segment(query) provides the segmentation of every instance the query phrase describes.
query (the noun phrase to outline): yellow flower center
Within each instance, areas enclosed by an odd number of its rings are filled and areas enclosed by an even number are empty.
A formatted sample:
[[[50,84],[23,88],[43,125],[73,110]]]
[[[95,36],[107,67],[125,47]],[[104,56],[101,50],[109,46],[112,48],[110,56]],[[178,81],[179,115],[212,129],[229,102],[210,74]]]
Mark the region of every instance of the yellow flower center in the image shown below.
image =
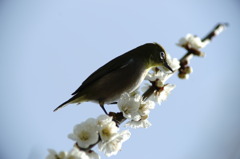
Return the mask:
[[[89,136],[89,132],[85,131],[83,131],[79,134],[79,138],[83,141],[87,141],[88,140],[90,135]]]
[[[103,135],[108,137],[111,136],[111,132],[109,128],[107,127],[103,129],[102,132]]]

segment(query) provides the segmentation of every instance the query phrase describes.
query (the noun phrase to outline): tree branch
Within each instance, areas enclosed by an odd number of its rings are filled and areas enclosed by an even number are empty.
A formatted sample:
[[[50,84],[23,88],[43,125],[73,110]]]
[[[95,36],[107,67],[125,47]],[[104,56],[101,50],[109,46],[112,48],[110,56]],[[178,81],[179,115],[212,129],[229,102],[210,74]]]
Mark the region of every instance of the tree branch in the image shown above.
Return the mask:
[[[190,60],[194,55],[197,56],[204,56],[204,53],[188,44],[185,45],[181,47],[184,47],[187,51],[187,53],[179,60],[180,62],[180,68],[178,69],[179,73],[179,76],[181,79],[180,75],[185,75],[189,72],[190,66],[188,66]],[[214,29],[208,34],[203,38],[201,39],[202,43],[205,43],[204,46],[210,42],[213,38],[221,33],[228,25],[227,23],[221,23],[217,25],[216,25]],[[150,81],[152,85],[143,93],[142,98],[144,101],[148,99],[153,93],[157,91],[161,91],[161,87],[158,86],[157,83],[158,78],[156,81]],[[124,114],[121,112],[116,113],[114,112],[109,112],[109,114],[108,115],[112,117],[112,119],[116,124],[117,128],[118,127],[127,119],[122,115]],[[87,148],[82,148],[76,143],[75,142],[75,147],[76,147],[80,150],[87,152],[91,152],[92,151],[91,149],[100,142],[101,142],[101,140],[100,135],[98,141],[94,144],[91,145]],[[176,72],[175,70],[174,74]],[[163,86],[162,89],[164,88]]]

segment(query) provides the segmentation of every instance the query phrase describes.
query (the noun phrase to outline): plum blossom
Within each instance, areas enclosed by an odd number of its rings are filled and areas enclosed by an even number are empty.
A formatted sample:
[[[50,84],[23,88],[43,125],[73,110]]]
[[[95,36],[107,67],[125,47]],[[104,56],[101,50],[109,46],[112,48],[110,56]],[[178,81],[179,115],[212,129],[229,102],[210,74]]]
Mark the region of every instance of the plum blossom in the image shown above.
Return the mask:
[[[135,120],[128,121],[125,125],[126,127],[130,127],[135,129],[138,128],[147,128],[151,126],[152,124],[148,121],[150,120],[145,119],[144,120],[134,121]]]
[[[69,134],[68,137],[73,140],[77,142],[78,146],[82,148],[87,148],[91,145],[96,143],[99,139],[99,137],[97,129],[97,120],[92,118],[89,118],[89,119],[82,123],[75,126],[72,134]]]
[[[159,88],[153,92],[153,93],[149,98],[148,96],[148,100],[155,102],[159,104],[160,104],[167,99],[168,96],[171,92],[176,86],[177,85],[169,84],[164,84],[163,86],[159,86]],[[149,84],[146,84],[143,88],[142,86],[142,90],[145,91],[151,87]]]
[[[98,127],[101,127],[111,122],[112,121],[112,117],[104,114],[105,115],[100,115],[97,119],[97,123]]]
[[[161,87],[165,84],[164,83],[174,74],[169,70],[165,70],[163,67],[163,69],[156,67],[154,68],[149,72],[145,78],[145,80],[147,80],[151,82],[155,82],[156,86]],[[179,60],[175,58],[171,58],[171,57],[168,53],[166,57],[169,67],[170,66],[174,72],[180,68],[180,64]]]
[[[138,94],[137,94],[134,96],[129,96],[131,95],[127,93],[123,93],[125,94],[122,94],[119,101],[118,102],[118,107],[121,112],[122,112],[124,117],[128,119],[139,120],[140,120],[141,117],[138,112],[141,101],[141,96]]]
[[[136,128],[146,128],[152,125],[151,124],[148,120],[147,120],[150,113],[150,109],[154,109],[155,103],[152,101],[143,101],[141,96],[138,94],[134,95],[136,96],[131,96],[130,94],[126,93],[124,93],[121,97],[118,103],[118,106],[119,108],[122,112],[124,117],[128,119],[130,119],[131,120],[127,122],[125,126],[127,127]]]
[[[174,72],[180,68],[180,61],[176,58],[172,58],[169,53],[166,53],[166,60],[168,64],[170,67]],[[170,70],[165,68],[166,67],[162,67],[162,69],[161,70],[168,74],[174,75],[173,74]]]
[[[107,141],[111,139],[112,137],[113,136],[118,133],[119,128],[117,127],[115,122],[114,121],[110,121],[112,122],[109,122],[101,127],[99,131],[100,135],[102,141]]]
[[[181,38],[177,44],[179,46],[185,48],[187,47],[195,49],[200,49],[205,47],[209,42],[209,40],[202,42],[202,40],[198,37],[191,34],[187,34],[185,37]]]
[[[62,151],[58,153],[54,150],[53,149],[49,149],[48,151],[49,153],[47,157],[45,158],[48,159],[62,159],[66,158],[66,157],[68,153],[63,151]]]
[[[94,151],[84,152],[86,151],[81,151],[77,148],[75,147],[69,152],[64,152],[62,151],[58,153],[54,150],[50,149],[48,150],[49,152],[48,157],[47,155],[46,159],[100,159],[100,156],[96,153]]]
[[[108,141],[100,141],[98,145],[99,150],[103,152],[105,155],[109,157],[110,156],[115,155],[120,151],[122,147],[122,143],[129,139],[131,135],[131,134],[128,130],[124,130],[126,131],[123,131],[119,133],[117,133],[111,137]]]
[[[154,86],[155,90],[151,96],[147,98],[149,99],[148,100],[161,104],[161,102],[166,100],[171,91],[175,88],[175,85],[171,84],[165,84],[168,79],[174,74],[172,73],[168,73],[157,68],[155,68],[149,73],[148,73],[145,79],[151,82],[153,86],[149,85],[151,84],[146,84],[146,85],[142,87],[142,91],[144,92],[148,90],[149,88]],[[173,59],[169,56],[171,55],[167,55],[168,62],[170,66],[173,70],[174,71],[178,70],[180,67],[179,61],[178,60],[174,58]]]

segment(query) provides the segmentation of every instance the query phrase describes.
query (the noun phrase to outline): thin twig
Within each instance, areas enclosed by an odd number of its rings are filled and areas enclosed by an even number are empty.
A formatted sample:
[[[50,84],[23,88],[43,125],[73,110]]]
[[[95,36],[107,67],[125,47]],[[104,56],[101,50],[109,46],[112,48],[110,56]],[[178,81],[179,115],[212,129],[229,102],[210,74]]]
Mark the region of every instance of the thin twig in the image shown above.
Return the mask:
[[[216,36],[222,32],[225,28],[229,26],[229,24],[227,23],[218,23],[220,24],[216,25],[216,27],[207,35],[203,38],[202,37],[202,42],[206,41],[207,40],[212,40],[212,38]]]

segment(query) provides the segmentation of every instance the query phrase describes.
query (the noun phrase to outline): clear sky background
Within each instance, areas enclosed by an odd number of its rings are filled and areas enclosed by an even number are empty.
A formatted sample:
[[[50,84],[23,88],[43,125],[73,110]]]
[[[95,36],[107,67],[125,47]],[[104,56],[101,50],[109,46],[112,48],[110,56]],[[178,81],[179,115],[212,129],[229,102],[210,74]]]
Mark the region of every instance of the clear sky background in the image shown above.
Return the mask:
[[[179,39],[188,33],[192,33],[203,37],[219,22],[227,22],[231,24],[227,30],[217,37],[203,50],[206,54],[205,58],[194,58],[191,62],[194,71],[189,80],[180,80],[175,76],[168,81],[177,86],[167,100],[151,112],[149,119],[153,125],[147,129],[131,130],[132,134],[131,138],[123,144],[122,151],[116,156],[110,158],[115,159],[131,158],[146,159],[150,158],[169,159],[240,159],[240,107],[239,96],[240,40],[240,0],[183,0],[179,1],[175,0],[123,0],[119,1],[107,0],[24,0],[1,0],[0,5],[0,70],[1,74],[0,83],[0,159],[43,159],[48,154],[47,149],[51,148],[59,151],[72,149],[73,142],[67,136],[72,130],[74,125],[83,121],[90,117],[96,117],[103,113],[98,105],[91,103],[84,103],[78,106],[72,105],[53,113],[53,109],[64,101],[71,97],[70,94],[78,88],[82,81],[98,68],[113,58],[142,44],[149,42],[158,42],[174,57],[180,58],[186,51],[175,45]],[[106,106],[107,110],[118,110],[113,106]],[[100,153],[103,159],[107,157]]]

